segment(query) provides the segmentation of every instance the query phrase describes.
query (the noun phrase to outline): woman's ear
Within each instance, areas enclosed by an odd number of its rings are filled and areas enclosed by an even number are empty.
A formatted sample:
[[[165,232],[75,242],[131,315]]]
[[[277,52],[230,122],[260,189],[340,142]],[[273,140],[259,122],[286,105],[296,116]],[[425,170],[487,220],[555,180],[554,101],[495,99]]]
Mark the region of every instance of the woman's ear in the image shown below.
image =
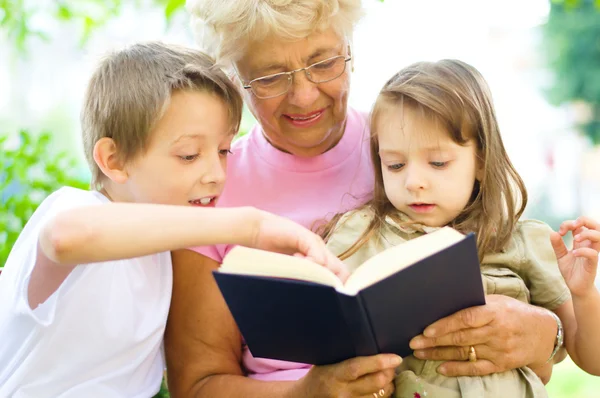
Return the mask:
[[[107,137],[103,137],[94,144],[93,157],[95,162],[105,176],[116,183],[121,184],[126,182],[128,178],[128,175],[124,167],[124,163],[119,158],[116,145],[113,139]]]

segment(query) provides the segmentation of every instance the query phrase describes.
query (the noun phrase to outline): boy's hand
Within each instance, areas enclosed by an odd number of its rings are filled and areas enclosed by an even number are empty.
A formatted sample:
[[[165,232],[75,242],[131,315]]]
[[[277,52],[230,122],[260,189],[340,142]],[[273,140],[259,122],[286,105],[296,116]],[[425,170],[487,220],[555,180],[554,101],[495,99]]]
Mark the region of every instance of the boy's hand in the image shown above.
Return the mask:
[[[558,232],[554,232],[551,236],[551,242],[557,258],[560,271],[573,296],[584,296],[595,290],[594,283],[597,270],[600,247],[600,224],[589,218],[585,217],[581,217],[574,221],[571,220],[563,222],[560,227]],[[573,250],[568,250],[562,239],[570,230],[573,235]]]
[[[307,258],[330,269],[333,272],[344,282],[349,275],[345,265],[327,249],[322,239],[317,235],[300,225],[288,219],[265,212],[260,211],[258,226],[250,246],[259,249],[283,253]]]

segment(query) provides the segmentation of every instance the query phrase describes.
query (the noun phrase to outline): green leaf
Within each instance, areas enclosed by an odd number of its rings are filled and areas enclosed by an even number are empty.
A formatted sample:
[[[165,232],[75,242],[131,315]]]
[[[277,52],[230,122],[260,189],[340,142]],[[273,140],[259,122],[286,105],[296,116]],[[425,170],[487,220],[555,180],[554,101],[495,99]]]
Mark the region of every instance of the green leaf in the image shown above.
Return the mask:
[[[72,19],[73,18],[73,14],[72,10],[62,3],[60,6],[59,4],[56,14],[58,19],[63,21],[67,21]]]
[[[168,23],[171,20],[176,11],[180,10],[181,9],[185,6],[185,0],[168,0],[168,1],[165,8],[165,17]]]
[[[3,155],[0,159],[0,210],[0,253],[0,267],[3,266],[12,247],[23,227],[45,197],[65,185],[74,186],[85,190],[89,185],[89,181],[79,178],[74,160],[65,154],[54,151],[52,135],[48,131],[38,135],[34,135],[26,131],[20,131],[18,135],[20,140],[20,145],[15,149],[6,148],[7,135],[0,135],[0,151]]]

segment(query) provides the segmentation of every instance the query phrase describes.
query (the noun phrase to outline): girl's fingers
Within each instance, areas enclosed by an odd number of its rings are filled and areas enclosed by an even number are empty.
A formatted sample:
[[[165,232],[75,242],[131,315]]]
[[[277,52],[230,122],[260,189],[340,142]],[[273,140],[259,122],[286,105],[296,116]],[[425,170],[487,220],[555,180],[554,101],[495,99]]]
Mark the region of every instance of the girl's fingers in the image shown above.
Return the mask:
[[[584,230],[574,236],[574,240],[579,243],[582,243],[587,240],[591,244],[595,244],[600,243],[600,232],[599,230],[589,229],[584,229]]]
[[[600,231],[600,224],[594,220],[588,217],[582,216],[575,221],[575,222],[578,227],[586,227],[584,228]]]
[[[585,258],[589,260],[592,264],[597,264],[598,262],[598,251],[592,248],[586,247],[582,247],[584,248],[579,248],[575,250],[573,250],[573,255],[576,257]]]
[[[572,229],[572,235],[575,236],[582,233],[584,231],[588,229],[580,225],[580,227],[576,227],[573,231]]]
[[[550,241],[556,256],[559,259],[568,254],[568,250],[564,242],[560,233],[552,232],[550,236]]]
[[[562,236],[564,236],[567,232],[577,228],[576,220],[568,220],[563,222],[562,222],[559,228],[558,233]]]

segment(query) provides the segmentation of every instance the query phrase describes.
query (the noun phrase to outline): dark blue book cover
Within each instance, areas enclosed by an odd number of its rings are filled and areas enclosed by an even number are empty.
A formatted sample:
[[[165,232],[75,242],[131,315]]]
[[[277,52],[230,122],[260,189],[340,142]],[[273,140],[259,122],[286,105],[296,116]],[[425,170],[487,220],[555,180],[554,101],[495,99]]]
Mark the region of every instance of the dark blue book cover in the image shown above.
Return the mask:
[[[319,365],[335,363],[350,358],[381,353],[395,353],[403,357],[412,354],[408,342],[435,321],[465,308],[485,304],[484,294],[474,234],[470,234],[460,241],[389,276],[361,290],[355,295],[345,294],[330,286],[289,279],[214,272],[214,276],[226,302],[253,356]]]

